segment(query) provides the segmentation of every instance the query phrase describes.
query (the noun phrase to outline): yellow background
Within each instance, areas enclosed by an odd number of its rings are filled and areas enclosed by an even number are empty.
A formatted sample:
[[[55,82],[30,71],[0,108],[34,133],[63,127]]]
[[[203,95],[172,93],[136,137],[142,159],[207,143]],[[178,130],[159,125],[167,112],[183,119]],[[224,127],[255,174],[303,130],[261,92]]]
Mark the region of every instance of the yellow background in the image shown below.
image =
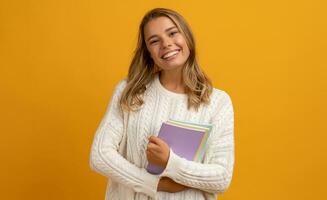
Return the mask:
[[[325,1],[281,0],[268,1],[256,0],[191,1],[173,0],[114,1],[104,0],[32,0],[28,1],[0,0],[0,134],[0,199],[9,200],[23,199],[28,200],[83,200],[104,199],[106,178],[89,169],[89,153],[95,131],[103,115],[115,85],[121,78],[125,77],[136,42],[138,25],[145,12],[154,7],[168,7],[176,10],[184,16],[192,27],[198,46],[198,55],[201,66],[211,78],[215,87],[225,90],[232,96],[235,112],[235,168],[233,180],[227,192],[221,196],[220,200],[238,200],[242,199],[261,200],[283,200],[326,199],[327,166],[326,96],[327,15],[323,13],[327,10]]]

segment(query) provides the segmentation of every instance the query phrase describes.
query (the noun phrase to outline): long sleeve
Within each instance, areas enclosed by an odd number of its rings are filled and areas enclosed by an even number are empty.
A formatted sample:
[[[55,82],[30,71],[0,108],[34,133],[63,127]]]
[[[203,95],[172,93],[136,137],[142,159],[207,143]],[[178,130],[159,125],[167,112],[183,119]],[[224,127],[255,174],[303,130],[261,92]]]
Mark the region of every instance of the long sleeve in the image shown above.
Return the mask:
[[[207,192],[216,194],[225,192],[229,186],[232,178],[234,161],[234,114],[231,100],[228,94],[222,91],[214,116],[213,114],[212,122],[214,125],[212,132],[208,139],[208,144],[203,163],[198,163],[193,161],[189,161],[176,155],[171,149],[170,152],[170,156],[166,167],[164,171],[160,176],[162,177],[166,176],[171,178],[175,181],[179,183],[190,187],[199,189]]]
[[[132,189],[136,192],[140,192],[152,197],[156,197],[158,182],[159,184],[160,177],[149,173],[143,168],[138,167],[127,160],[118,152],[119,144],[122,139],[123,131],[123,118],[121,109],[119,107],[119,98],[126,84],[126,81],[121,81],[116,87],[105,115],[102,120],[95,134],[90,155],[90,165],[91,169],[103,175]]]

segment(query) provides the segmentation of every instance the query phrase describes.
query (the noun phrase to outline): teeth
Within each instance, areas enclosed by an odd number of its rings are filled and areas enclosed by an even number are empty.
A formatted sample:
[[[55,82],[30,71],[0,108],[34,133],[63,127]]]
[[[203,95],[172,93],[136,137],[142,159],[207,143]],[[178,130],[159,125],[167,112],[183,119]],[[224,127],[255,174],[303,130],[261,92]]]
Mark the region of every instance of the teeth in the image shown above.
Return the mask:
[[[177,54],[179,51],[177,50],[170,52],[164,55],[163,58],[164,59],[165,59]]]

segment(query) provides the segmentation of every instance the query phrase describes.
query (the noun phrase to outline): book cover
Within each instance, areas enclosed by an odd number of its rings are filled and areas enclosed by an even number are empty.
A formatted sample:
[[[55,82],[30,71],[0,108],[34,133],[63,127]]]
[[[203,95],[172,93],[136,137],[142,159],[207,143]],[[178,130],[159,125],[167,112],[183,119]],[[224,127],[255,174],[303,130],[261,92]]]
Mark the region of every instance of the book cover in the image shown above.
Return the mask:
[[[169,146],[175,154],[188,160],[196,161],[201,159],[203,155],[204,149],[205,144],[212,127],[211,125],[204,125],[185,122],[174,120],[170,120],[163,123],[161,127],[159,132],[158,137],[164,140]],[[149,164],[146,169],[149,173],[156,174],[161,174],[164,168],[153,164]]]

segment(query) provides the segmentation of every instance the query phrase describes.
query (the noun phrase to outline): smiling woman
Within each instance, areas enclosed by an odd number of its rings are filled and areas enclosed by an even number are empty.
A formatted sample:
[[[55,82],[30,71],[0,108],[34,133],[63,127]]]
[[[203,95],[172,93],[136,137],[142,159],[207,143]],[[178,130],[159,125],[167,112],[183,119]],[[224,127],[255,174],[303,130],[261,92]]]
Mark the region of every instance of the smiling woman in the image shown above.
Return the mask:
[[[180,74],[183,66],[190,54],[189,49],[183,35],[179,31],[179,30],[175,25],[172,20],[166,17],[158,17],[148,22],[144,29],[144,33],[146,40],[146,44],[152,59],[153,59],[155,64],[158,68],[163,69],[163,72],[172,70],[176,73]]]
[[[161,8],[157,8],[147,12],[140,24],[138,42],[134,56],[130,65],[127,79],[121,81],[117,85],[106,113],[97,129],[91,151],[90,164],[93,170],[110,178],[106,195],[106,199],[131,199],[140,200],[151,199],[168,200],[172,199],[187,200],[215,200],[218,194],[226,191],[232,179],[234,163],[234,116],[232,103],[228,94],[220,89],[213,88],[209,79],[201,69],[196,59],[195,44],[191,30],[182,16],[173,10]],[[170,119],[174,119],[191,123],[204,124],[212,124],[213,128],[207,141],[203,159],[199,161],[190,161],[175,154],[165,141],[157,137],[162,123]],[[150,163],[163,167],[164,171],[158,175],[150,174],[145,168]]]

